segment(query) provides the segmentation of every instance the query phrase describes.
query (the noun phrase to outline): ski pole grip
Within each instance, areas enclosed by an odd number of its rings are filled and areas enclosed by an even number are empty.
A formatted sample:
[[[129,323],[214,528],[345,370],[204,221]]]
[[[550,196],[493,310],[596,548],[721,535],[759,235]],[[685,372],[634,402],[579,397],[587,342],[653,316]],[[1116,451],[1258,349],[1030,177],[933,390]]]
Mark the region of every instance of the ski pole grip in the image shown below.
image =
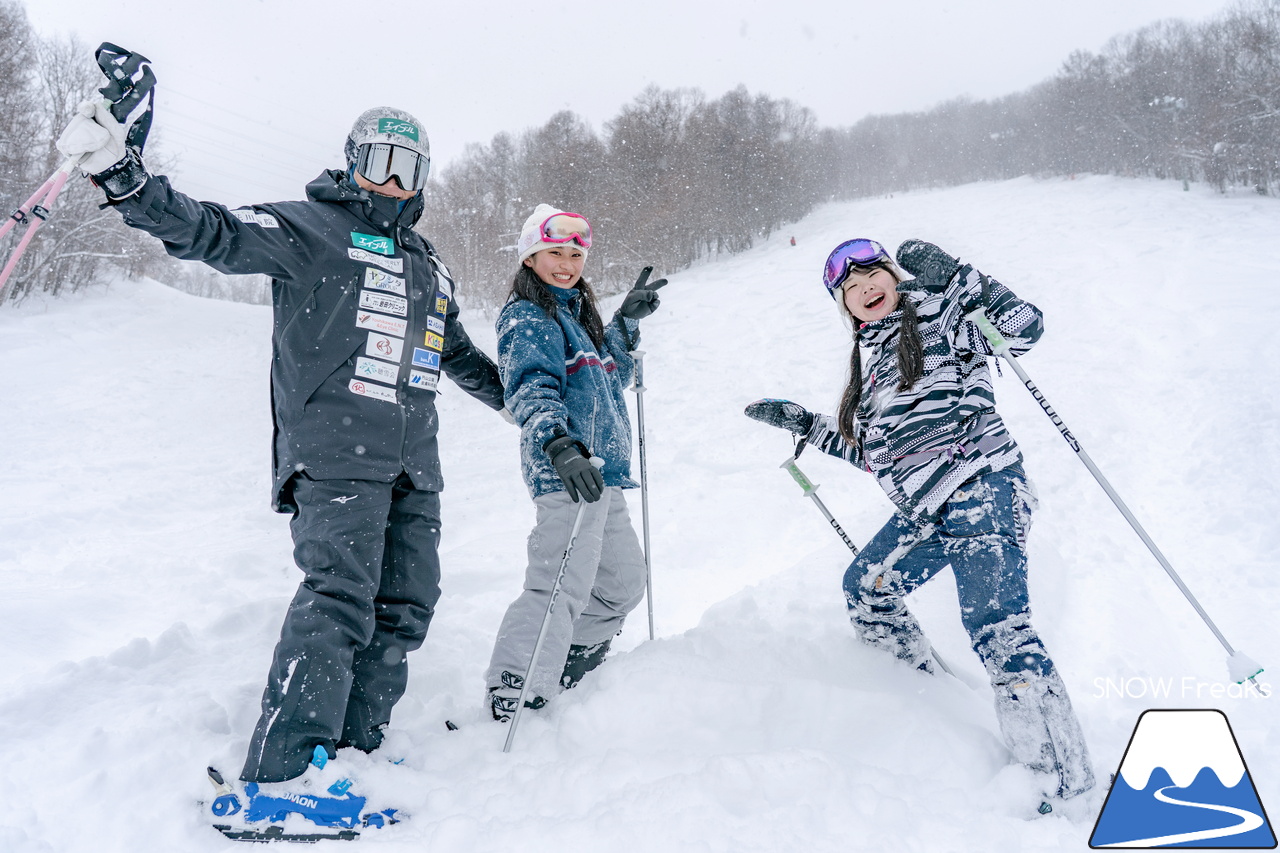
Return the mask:
[[[791,457],[783,463],[780,467],[784,468],[804,491],[807,494],[816,490],[817,486],[812,483],[796,464],[795,457]]]
[[[977,308],[965,315],[965,319],[975,324],[979,329],[992,347],[993,354],[999,356],[1004,354],[1011,346],[1008,342],[985,314],[982,308]]]

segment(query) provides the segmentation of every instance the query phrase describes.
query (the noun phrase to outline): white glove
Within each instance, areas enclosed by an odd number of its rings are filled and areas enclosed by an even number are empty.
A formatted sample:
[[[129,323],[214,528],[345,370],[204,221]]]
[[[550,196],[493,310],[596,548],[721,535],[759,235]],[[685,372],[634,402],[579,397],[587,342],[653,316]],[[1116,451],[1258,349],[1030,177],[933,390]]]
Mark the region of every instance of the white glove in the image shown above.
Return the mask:
[[[103,100],[81,102],[77,108],[77,114],[66,127],[56,142],[57,149],[66,157],[79,160],[78,167],[87,175],[100,174],[126,157],[126,127],[115,119]]]

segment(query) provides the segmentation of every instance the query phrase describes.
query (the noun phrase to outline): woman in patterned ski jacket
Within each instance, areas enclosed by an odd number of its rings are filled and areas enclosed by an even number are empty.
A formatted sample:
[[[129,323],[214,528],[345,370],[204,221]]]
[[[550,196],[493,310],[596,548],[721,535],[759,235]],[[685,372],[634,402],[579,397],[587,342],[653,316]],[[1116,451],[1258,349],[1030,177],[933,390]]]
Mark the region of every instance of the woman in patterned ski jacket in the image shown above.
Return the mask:
[[[873,474],[898,511],[847,568],[842,586],[858,637],[931,674],[938,659],[904,597],[949,564],[956,578],[962,621],[992,681],[1001,730],[1012,755],[1041,775],[1046,802],[1078,795],[1094,786],[1086,745],[1062,681],[1030,620],[1025,545],[1036,497],[1022,467],[1023,457],[996,410],[988,360],[994,350],[975,321],[985,317],[1005,338],[1013,355],[1025,354],[1043,334],[1042,313],[1001,284],[923,241],[904,242],[897,258],[918,277],[909,281],[879,243],[862,238],[844,242],[830,254],[824,272],[824,284],[854,328],[849,380],[836,415],[816,415],[787,400],[760,400],[747,407],[747,415],[803,436],[804,440]]]
[[[507,721],[515,710],[527,674],[533,704],[541,704],[600,664],[628,614],[644,596],[646,576],[644,557],[629,518],[623,490],[637,487],[631,476],[631,429],[623,391],[635,373],[634,350],[639,338],[639,321],[658,306],[657,290],[666,280],[649,283],[647,268],[608,324],[602,323],[592,289],[581,275],[591,243],[591,229],[585,217],[540,204],[524,224],[518,244],[519,266],[509,299],[497,319],[499,362],[507,406],[521,430],[521,470],[537,509],[537,523],[528,540],[528,565],[524,589],[503,618],[486,678],[490,710],[495,719]],[[536,666],[530,671],[531,658],[564,553],[580,510],[581,523]]]

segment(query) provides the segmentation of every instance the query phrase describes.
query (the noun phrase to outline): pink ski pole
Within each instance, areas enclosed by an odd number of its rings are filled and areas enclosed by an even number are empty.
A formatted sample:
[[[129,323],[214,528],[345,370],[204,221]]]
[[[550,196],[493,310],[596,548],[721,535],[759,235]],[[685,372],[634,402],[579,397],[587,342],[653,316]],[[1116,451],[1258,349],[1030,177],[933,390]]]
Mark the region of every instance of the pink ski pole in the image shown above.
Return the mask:
[[[80,158],[69,158],[43,183],[39,189],[0,226],[0,238],[19,224],[28,226],[0,274],[0,294],[36,232],[47,218],[61,191]]]

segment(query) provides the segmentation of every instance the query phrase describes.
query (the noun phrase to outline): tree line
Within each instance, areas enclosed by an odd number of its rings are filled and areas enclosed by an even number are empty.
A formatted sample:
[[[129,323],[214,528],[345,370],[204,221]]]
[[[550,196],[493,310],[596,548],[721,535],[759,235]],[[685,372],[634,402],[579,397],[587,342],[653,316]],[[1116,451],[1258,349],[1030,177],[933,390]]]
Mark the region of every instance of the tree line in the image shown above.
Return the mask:
[[[539,201],[589,216],[598,241],[591,251],[590,278],[605,294],[626,288],[646,263],[670,273],[702,259],[743,251],[824,203],[902,190],[1022,176],[1097,173],[1206,182],[1221,191],[1240,186],[1270,196],[1280,189],[1280,0],[1246,0],[1200,25],[1167,20],[1116,38],[1098,53],[1076,51],[1053,77],[1024,91],[988,101],[958,99],[918,113],[868,117],[847,128],[819,128],[807,107],[738,88],[712,100],[696,89],[646,89],[598,131],[573,112],[559,112],[535,130],[498,134],[487,144],[473,146],[430,181],[421,231],[437,246],[457,279],[468,305],[489,308],[502,304],[515,270],[515,245],[521,224]],[[59,162],[52,143],[82,96],[102,84],[84,45],[40,39],[29,28],[19,0],[0,2],[0,206],[14,210]],[[72,180],[5,293],[12,300],[39,291],[55,294],[92,283],[110,266],[129,275],[152,272],[194,293],[256,301],[266,298],[262,282],[239,283],[203,271],[175,270],[154,242],[124,227],[115,212],[99,210],[100,193],[85,181]],[[0,258],[9,253],[14,237],[0,243]]]
[[[1280,191],[1280,0],[1245,0],[1209,21],[1195,25],[1175,20],[1159,22],[1112,40],[1100,53],[1074,52],[1054,77],[1020,93],[989,101],[953,100],[924,113],[870,117],[849,128],[821,132],[819,157],[833,179],[831,198],[849,198],[895,190],[1033,175],[1064,175],[1084,172],[1206,182],[1220,191],[1242,186],[1267,196]]]

